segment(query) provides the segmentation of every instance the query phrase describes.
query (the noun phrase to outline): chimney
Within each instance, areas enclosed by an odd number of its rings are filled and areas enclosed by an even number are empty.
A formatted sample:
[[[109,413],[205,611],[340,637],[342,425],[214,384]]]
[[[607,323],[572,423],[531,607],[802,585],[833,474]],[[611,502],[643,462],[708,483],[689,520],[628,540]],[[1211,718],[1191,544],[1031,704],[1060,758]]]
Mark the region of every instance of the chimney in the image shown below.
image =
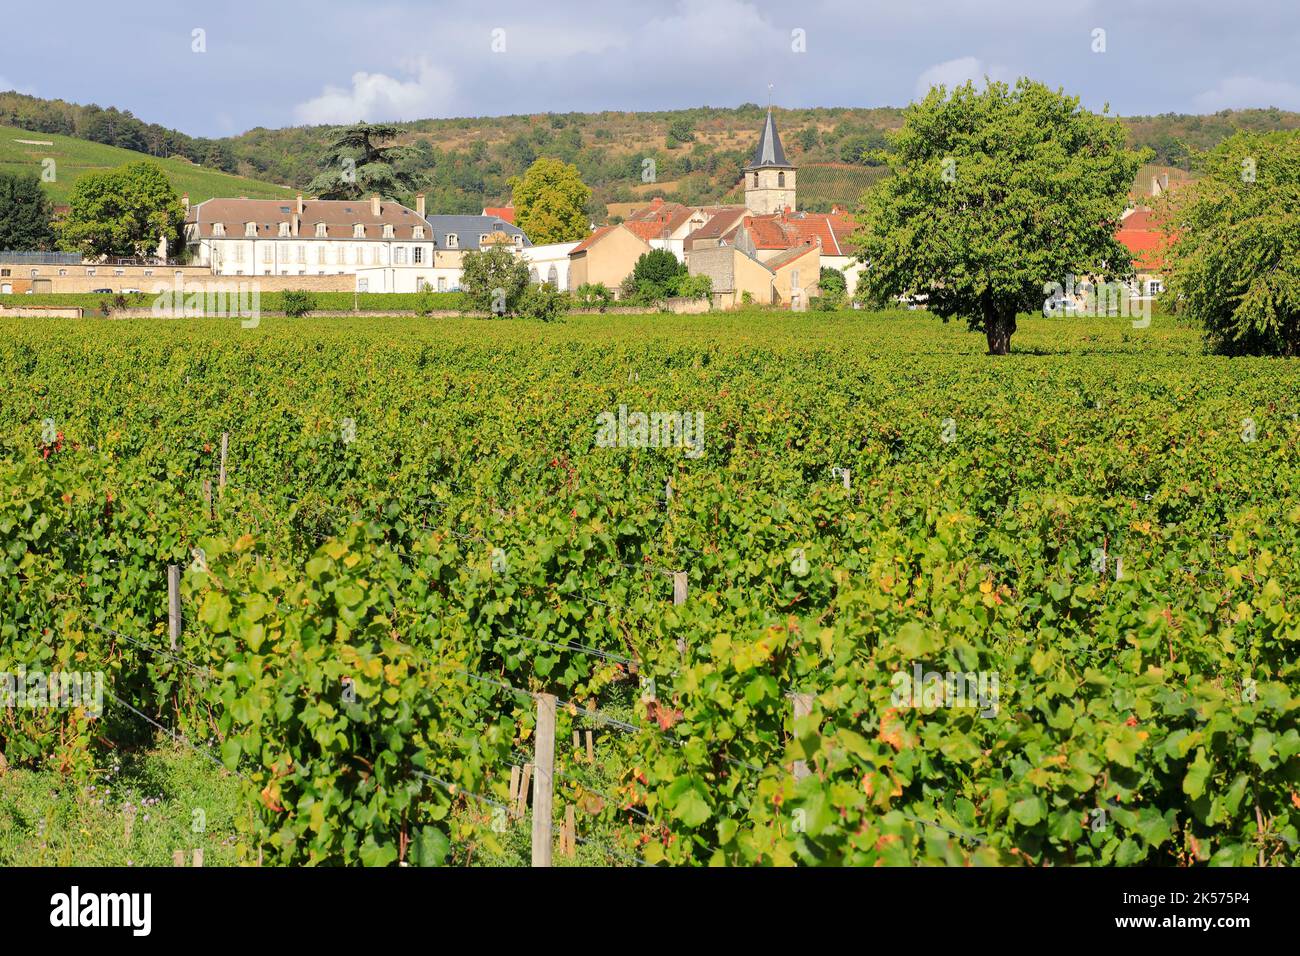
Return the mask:
[[[416,209],[417,215],[421,218],[425,218],[426,213],[425,196],[422,192],[416,195]]]
[[[297,195],[296,207],[298,216],[302,216],[304,213],[303,195],[300,191]]]
[[[371,212],[373,216],[378,217],[381,213],[381,201],[379,193],[376,193],[371,196]]]
[[[292,235],[296,237],[300,235],[300,215],[295,213],[292,217],[292,222],[291,231]]]

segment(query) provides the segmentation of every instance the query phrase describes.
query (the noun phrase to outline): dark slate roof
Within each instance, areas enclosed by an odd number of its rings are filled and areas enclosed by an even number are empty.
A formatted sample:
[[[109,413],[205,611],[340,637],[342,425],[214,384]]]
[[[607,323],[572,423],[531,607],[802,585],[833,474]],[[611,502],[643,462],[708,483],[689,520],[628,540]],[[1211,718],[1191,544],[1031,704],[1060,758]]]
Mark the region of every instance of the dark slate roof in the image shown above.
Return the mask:
[[[746,171],[767,167],[775,167],[793,169],[794,167],[787,161],[770,107],[769,108],[762,134],[750,164],[746,167]]]
[[[446,234],[456,234],[458,238],[458,248],[462,250],[478,250],[480,246],[479,237],[497,232],[503,232],[512,236],[524,236],[523,247],[530,247],[532,243],[521,229],[499,217],[479,215],[463,215],[441,214],[427,216],[426,219],[431,228],[431,237],[438,249],[446,249]]]

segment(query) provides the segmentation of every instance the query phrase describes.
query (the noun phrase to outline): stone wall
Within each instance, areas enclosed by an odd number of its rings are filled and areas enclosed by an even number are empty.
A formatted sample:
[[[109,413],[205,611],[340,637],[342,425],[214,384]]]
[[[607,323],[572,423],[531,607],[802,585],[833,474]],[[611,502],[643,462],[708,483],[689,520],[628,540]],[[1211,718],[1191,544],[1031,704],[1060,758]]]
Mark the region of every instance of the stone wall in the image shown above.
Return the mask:
[[[82,318],[84,310],[78,307],[50,306],[37,306],[17,307],[11,308],[0,302],[0,318]]]

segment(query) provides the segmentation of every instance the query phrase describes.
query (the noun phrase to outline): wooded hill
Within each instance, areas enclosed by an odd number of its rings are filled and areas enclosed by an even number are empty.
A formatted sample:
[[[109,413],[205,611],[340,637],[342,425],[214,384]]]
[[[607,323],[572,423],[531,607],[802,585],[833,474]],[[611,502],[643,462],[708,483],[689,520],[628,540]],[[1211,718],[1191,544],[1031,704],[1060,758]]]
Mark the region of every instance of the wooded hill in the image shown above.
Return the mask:
[[[553,156],[575,164],[593,190],[592,217],[603,218],[608,202],[634,202],[652,194],[691,203],[720,201],[733,190],[756,139],[765,109],[753,103],[733,108],[704,107],[675,111],[574,113],[422,120],[400,124],[400,144],[410,147],[400,161],[401,169],[424,178],[429,209],[441,212],[478,212],[483,206],[501,204],[509,199],[508,177],[520,174],[537,156]],[[258,128],[229,139],[198,138],[142,121],[128,112],[0,92],[0,123],[32,131],[67,135],[159,156],[182,156],[205,167],[236,173],[254,180],[302,188],[320,171],[319,163],[330,135],[329,127]],[[800,206],[827,210],[833,201],[852,205],[860,191],[881,174],[868,152],[885,146],[885,133],[901,124],[901,109],[816,108],[774,110],[789,160],[800,167]],[[1122,118],[1134,147],[1151,147],[1155,159],[1142,175],[1149,181],[1154,165],[1191,172],[1196,151],[1207,149],[1238,130],[1300,129],[1300,113],[1260,109],[1203,115],[1170,114]]]

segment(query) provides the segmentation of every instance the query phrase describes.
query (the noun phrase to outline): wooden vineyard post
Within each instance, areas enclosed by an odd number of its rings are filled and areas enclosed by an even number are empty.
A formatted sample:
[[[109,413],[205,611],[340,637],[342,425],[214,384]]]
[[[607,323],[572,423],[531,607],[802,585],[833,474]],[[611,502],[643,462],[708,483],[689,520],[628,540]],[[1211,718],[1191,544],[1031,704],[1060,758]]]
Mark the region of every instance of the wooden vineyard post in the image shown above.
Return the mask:
[[[552,824],[555,727],[557,698],[553,695],[540,693],[537,697],[537,724],[535,732],[535,744],[534,761],[535,765],[532,818],[532,867],[550,867],[552,862],[553,842]]]
[[[845,467],[842,471],[842,483],[845,490],[851,490],[851,470]]]
[[[562,853],[571,858],[576,855],[576,831],[575,810],[573,804],[567,804],[565,810],[565,820],[562,835]]]
[[[223,432],[221,440],[220,459],[218,486],[218,497],[223,499],[226,482],[228,442],[229,437],[228,432]]]
[[[675,606],[685,605],[688,593],[688,571],[673,571],[673,602]],[[678,638],[677,643],[678,652],[684,658],[686,646],[684,638]]]
[[[185,867],[184,851],[178,849],[173,852],[173,867]]]
[[[792,697],[793,703],[793,715],[796,720],[811,713],[813,698],[813,694],[803,693],[793,693]],[[793,765],[793,775],[796,782],[808,776],[809,772],[806,762],[802,760],[796,760]]]
[[[213,508],[212,483],[210,479],[203,480],[203,496],[208,510],[209,518],[216,517]]]
[[[517,817],[521,777],[521,768],[517,765],[512,765],[511,770],[509,809],[510,817]]]
[[[665,487],[665,504],[667,505],[671,503],[674,494],[671,476],[666,480]]]
[[[528,793],[532,776],[532,763],[526,763],[523,769],[517,793],[517,801],[515,809],[515,817],[522,818],[527,809]]]
[[[180,570],[179,565],[168,565],[167,571],[168,591],[168,612],[170,647],[174,652],[177,648],[181,630],[181,605],[179,589],[180,581]]]
[[[585,732],[586,756],[588,763],[594,764],[593,732],[588,728]]]
[[[202,867],[204,859],[204,850],[201,848],[195,848],[193,851],[193,861],[192,865],[195,867]]]
[[[688,573],[685,571],[675,571],[673,574],[673,602],[676,607],[685,604],[688,593]]]

